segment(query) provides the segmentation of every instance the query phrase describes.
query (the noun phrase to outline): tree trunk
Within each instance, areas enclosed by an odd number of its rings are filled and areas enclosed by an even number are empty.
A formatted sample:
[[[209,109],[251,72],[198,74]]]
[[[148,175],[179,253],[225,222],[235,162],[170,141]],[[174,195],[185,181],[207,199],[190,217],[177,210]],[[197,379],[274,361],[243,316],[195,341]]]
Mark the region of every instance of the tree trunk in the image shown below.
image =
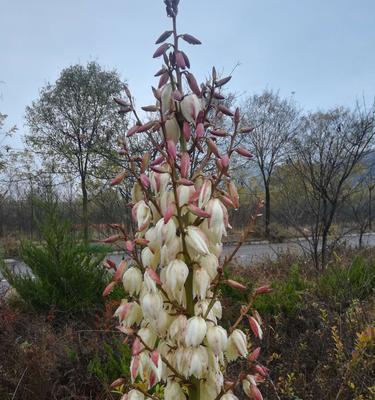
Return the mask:
[[[268,239],[270,236],[270,226],[269,228],[270,222],[270,210],[271,206],[270,201],[270,190],[269,183],[265,183],[265,234]]]
[[[368,216],[368,226],[370,231],[372,231],[372,187],[369,187],[369,199]]]
[[[89,231],[88,210],[88,197],[85,177],[82,177],[81,180],[82,200],[82,215],[83,231],[84,239],[87,243],[88,242],[89,236]]]

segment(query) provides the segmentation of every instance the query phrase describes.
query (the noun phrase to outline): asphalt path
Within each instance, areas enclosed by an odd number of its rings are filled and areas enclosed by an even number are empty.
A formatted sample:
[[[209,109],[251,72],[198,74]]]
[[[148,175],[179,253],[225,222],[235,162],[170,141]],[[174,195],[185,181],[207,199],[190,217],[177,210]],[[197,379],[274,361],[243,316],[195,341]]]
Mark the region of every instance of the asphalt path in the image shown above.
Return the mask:
[[[256,263],[266,260],[275,260],[279,255],[287,253],[302,255],[303,253],[308,251],[308,240],[301,238],[297,238],[283,243],[255,242],[245,244],[236,252],[235,262],[244,267],[248,267]],[[17,260],[7,259],[6,262],[15,271],[20,274],[24,274],[28,272],[27,266],[21,261]],[[359,243],[359,234],[351,234],[346,236],[340,241],[345,243],[348,247],[357,248]],[[362,242],[363,246],[375,247],[375,233],[365,233]],[[9,283],[0,275],[0,295],[5,292],[9,287]],[[116,253],[108,255],[114,262],[119,263],[123,256],[123,254]],[[235,245],[224,245],[223,256],[230,254],[233,250]]]

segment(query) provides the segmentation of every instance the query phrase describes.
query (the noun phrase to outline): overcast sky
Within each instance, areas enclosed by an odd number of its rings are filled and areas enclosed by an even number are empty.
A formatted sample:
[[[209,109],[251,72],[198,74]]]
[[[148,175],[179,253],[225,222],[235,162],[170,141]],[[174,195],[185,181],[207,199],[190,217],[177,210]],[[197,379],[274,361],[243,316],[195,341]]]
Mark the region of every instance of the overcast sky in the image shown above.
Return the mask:
[[[284,97],[293,95],[303,108],[310,110],[323,109],[339,105],[352,106],[357,99],[365,98],[369,104],[375,94],[375,0],[181,0],[178,26],[180,33],[191,33],[203,42],[202,46],[185,46],[195,74],[201,81],[207,76],[214,64],[223,75],[229,73],[237,64],[229,89],[242,96],[258,93],[265,88],[279,90]],[[23,118],[25,107],[37,98],[39,89],[49,82],[55,81],[62,69],[72,64],[96,61],[107,69],[117,69],[123,79],[127,80],[140,105],[151,102],[150,87],[158,82],[152,75],[160,66],[160,60],[153,60],[154,42],[161,32],[170,28],[170,21],[166,16],[162,0],[0,0],[0,112],[8,114],[8,124],[18,124],[20,136],[25,130]],[[20,139],[14,142],[20,147]]]

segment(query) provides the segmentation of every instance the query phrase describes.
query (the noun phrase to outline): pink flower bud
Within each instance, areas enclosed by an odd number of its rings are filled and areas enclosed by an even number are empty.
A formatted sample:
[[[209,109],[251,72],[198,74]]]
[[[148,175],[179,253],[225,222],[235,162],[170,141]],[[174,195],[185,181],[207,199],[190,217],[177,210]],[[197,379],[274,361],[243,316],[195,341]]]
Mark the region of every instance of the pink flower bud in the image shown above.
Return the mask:
[[[185,59],[181,51],[178,51],[175,53],[176,65],[179,67],[183,69],[187,68],[186,67]]]
[[[252,127],[244,127],[240,129],[240,132],[243,133],[249,133],[251,132],[256,128]]]
[[[183,152],[182,154],[181,152],[181,160],[180,167],[181,177],[186,178],[189,172],[190,166],[190,157],[188,153],[187,152]]]
[[[193,36],[189,34],[184,34],[180,37],[188,43],[194,45],[199,45],[202,43],[198,39]]]
[[[229,279],[227,280],[225,280],[224,283],[225,283],[229,286],[235,289],[244,290],[248,289],[247,288],[246,286],[236,281]]]
[[[253,157],[252,153],[246,149],[242,148],[243,147],[239,147],[234,150],[239,154],[244,157],[251,158]]]
[[[116,283],[117,282],[113,281],[109,283],[104,290],[102,294],[103,297],[105,297],[109,295],[113,290],[116,284]]]
[[[239,207],[239,197],[237,189],[233,181],[230,181],[228,184],[228,190],[229,194],[234,206],[236,209]]]
[[[168,81],[169,79],[169,75],[167,71],[166,73],[165,73],[161,75],[159,80],[158,87],[159,89],[165,85]]]
[[[261,349],[262,348],[258,347],[257,348],[253,350],[251,354],[248,356],[248,360],[252,362],[258,359]]]
[[[239,124],[240,120],[240,109],[237,107],[235,111],[234,117],[234,121],[236,126]]]
[[[212,139],[208,138],[207,141],[208,146],[211,152],[217,157],[221,156],[219,154],[219,152],[216,144]]]
[[[173,31],[166,31],[162,33],[156,41],[155,44],[159,44],[164,42],[166,40],[172,35]]]
[[[153,57],[153,58],[157,58],[164,54],[169,48],[170,46],[170,44],[166,43],[164,43],[154,52]]]
[[[215,136],[220,137],[226,137],[228,132],[223,129],[214,129],[216,130],[211,130],[210,133]]]
[[[134,247],[134,242],[129,240],[128,239],[125,243],[125,248],[128,252],[132,252],[133,251],[135,246]]]
[[[186,72],[186,76],[188,83],[189,86],[192,91],[196,96],[201,97],[202,94],[197,82],[193,74],[189,72]]]
[[[112,186],[117,185],[122,182],[125,177],[127,176],[127,172],[125,171],[121,172],[123,173],[118,174],[115,178],[111,180],[110,185]]]
[[[228,116],[233,116],[233,113],[225,106],[221,104],[220,103],[217,107],[218,110],[224,114]]]
[[[229,158],[227,154],[226,154],[221,157],[221,162],[223,169],[227,170],[229,166]]]
[[[203,123],[198,123],[195,131],[196,138],[199,139],[202,137],[203,137],[204,133],[204,127]]]
[[[231,77],[232,76],[228,76],[228,77],[223,78],[216,82],[215,85],[216,87],[220,87],[224,85],[230,81]]]
[[[272,288],[268,285],[264,285],[264,286],[259,287],[255,289],[255,293],[256,295],[261,294],[272,292]]]
[[[107,239],[102,240],[103,243],[108,243],[106,244],[114,243],[120,240],[124,239],[123,236],[119,235],[112,235],[112,236],[105,238]]]

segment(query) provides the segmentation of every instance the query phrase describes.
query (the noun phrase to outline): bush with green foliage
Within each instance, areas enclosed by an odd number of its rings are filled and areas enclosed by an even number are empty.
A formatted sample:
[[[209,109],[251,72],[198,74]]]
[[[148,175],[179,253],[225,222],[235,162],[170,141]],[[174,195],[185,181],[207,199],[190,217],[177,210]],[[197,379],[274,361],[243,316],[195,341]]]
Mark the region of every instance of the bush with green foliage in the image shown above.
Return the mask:
[[[68,221],[62,222],[57,213],[53,210],[48,212],[45,221],[39,226],[43,241],[39,242],[25,241],[21,243],[21,259],[29,268],[30,272],[25,274],[15,274],[6,264],[0,267],[1,272],[22,299],[36,310],[75,311],[87,310],[102,303],[102,292],[109,279],[108,274],[100,265],[108,250],[102,246],[91,246],[74,233],[71,225]]]
[[[99,379],[99,381],[105,384],[113,381],[120,376],[123,377],[129,377],[129,365],[131,358],[131,352],[129,346],[123,343],[119,338],[116,342],[106,343],[103,344],[103,348],[105,356],[102,356],[97,353],[88,365],[88,371]]]
[[[276,280],[271,284],[272,292],[264,296],[257,297],[254,303],[254,307],[261,313],[265,315],[278,315],[282,313],[286,315],[292,315],[297,312],[303,301],[302,296],[303,292],[308,288],[308,282],[301,276],[299,268],[297,265],[293,265],[290,270],[287,277],[283,280]]]
[[[319,277],[316,283],[316,291],[319,297],[330,300],[330,305],[334,307],[344,308],[350,305],[354,299],[363,300],[374,293],[375,283],[375,260],[366,259],[358,257],[354,259],[349,267],[338,265],[331,266]]]

